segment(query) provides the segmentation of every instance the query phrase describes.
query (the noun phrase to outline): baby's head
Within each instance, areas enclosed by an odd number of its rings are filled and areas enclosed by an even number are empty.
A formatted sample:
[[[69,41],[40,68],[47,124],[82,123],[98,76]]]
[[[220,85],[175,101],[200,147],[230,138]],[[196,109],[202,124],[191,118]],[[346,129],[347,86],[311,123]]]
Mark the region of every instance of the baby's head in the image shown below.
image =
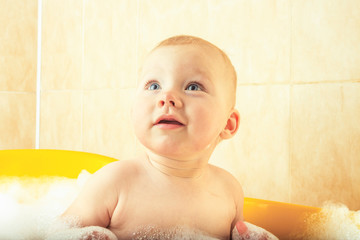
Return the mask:
[[[236,100],[236,95],[237,77],[235,69],[226,53],[219,48],[213,44],[201,38],[193,36],[185,35],[181,35],[168,38],[159,43],[150,53],[150,54],[156,50],[161,47],[168,46],[192,46],[197,48],[201,50],[204,54],[209,51],[212,51],[215,56],[219,62],[218,68],[220,68],[222,72],[222,76],[221,81],[222,83],[227,85],[228,87],[227,91],[228,101],[229,106],[232,108],[234,107]],[[209,52],[209,57],[211,54]]]
[[[141,71],[138,90],[133,110],[133,120],[137,137],[146,148],[156,152],[161,152],[166,155],[177,155],[182,154],[188,157],[193,153],[197,153],[211,149],[210,154],[220,140],[232,137],[237,130],[239,123],[239,113],[234,109],[236,94],[236,74],[234,68],[226,54],[216,46],[207,41],[197,37],[187,36],[174,36],[163,41],[153,49],[147,57]]]

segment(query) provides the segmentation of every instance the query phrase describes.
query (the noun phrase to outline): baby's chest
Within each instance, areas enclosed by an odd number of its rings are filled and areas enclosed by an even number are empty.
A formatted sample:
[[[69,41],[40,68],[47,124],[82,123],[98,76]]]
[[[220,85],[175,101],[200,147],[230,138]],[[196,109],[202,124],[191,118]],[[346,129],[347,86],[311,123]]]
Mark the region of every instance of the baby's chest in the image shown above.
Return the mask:
[[[140,192],[130,192],[128,196],[119,201],[118,205],[112,217],[111,226],[117,228],[122,232],[127,235],[135,234],[143,231],[148,228],[161,229],[176,229],[183,227],[194,229],[207,235],[217,236],[219,238],[227,237],[230,233],[231,223],[235,214],[235,207],[229,199],[224,196],[203,192],[195,193],[186,195],[174,192],[166,192],[146,191]]]

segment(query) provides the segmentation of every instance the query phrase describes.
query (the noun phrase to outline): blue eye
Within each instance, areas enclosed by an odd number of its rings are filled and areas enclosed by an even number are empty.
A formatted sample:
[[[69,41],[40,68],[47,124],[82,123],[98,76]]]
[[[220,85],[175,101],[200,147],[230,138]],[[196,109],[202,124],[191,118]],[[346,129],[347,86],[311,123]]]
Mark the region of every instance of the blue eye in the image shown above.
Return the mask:
[[[186,88],[186,90],[193,91],[198,91],[202,90],[202,88],[199,84],[195,83],[193,83],[189,84]]]
[[[154,83],[147,84],[147,90],[159,90],[161,88],[159,83],[153,82]]]

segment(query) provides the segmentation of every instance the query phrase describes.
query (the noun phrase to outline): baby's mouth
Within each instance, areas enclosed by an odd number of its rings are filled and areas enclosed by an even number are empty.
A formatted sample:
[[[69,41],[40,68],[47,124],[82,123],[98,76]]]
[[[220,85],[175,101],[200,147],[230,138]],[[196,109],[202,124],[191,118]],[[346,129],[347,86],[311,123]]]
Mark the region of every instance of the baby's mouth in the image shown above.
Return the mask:
[[[156,124],[166,124],[181,125],[185,125],[179,122],[180,121],[172,120],[167,120],[163,119],[165,120],[161,120]]]
[[[185,125],[174,117],[170,116],[162,116],[156,121],[154,125],[155,125],[161,128],[166,129],[172,129],[177,128]]]

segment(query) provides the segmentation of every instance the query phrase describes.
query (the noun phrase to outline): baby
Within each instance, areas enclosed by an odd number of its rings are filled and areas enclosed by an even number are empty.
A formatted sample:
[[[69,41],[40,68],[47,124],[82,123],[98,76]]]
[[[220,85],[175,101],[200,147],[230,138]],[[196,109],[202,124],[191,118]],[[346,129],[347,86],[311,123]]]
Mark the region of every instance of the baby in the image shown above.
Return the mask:
[[[236,91],[236,74],[233,66],[224,52],[212,44],[200,38],[189,36],[175,36],[162,42],[150,52],[143,65],[132,114],[135,133],[138,139],[144,147],[144,155],[130,160],[123,160],[110,163],[95,173],[69,208],[62,215],[63,219],[77,218],[81,233],[81,239],[220,239],[244,239],[255,234],[253,228],[243,221],[243,191],[237,180],[229,173],[208,163],[210,157],[216,146],[223,140],[233,137],[238,130],[240,119],[238,111],[234,108]],[[258,237],[262,239],[270,239],[272,235],[263,230]]]

